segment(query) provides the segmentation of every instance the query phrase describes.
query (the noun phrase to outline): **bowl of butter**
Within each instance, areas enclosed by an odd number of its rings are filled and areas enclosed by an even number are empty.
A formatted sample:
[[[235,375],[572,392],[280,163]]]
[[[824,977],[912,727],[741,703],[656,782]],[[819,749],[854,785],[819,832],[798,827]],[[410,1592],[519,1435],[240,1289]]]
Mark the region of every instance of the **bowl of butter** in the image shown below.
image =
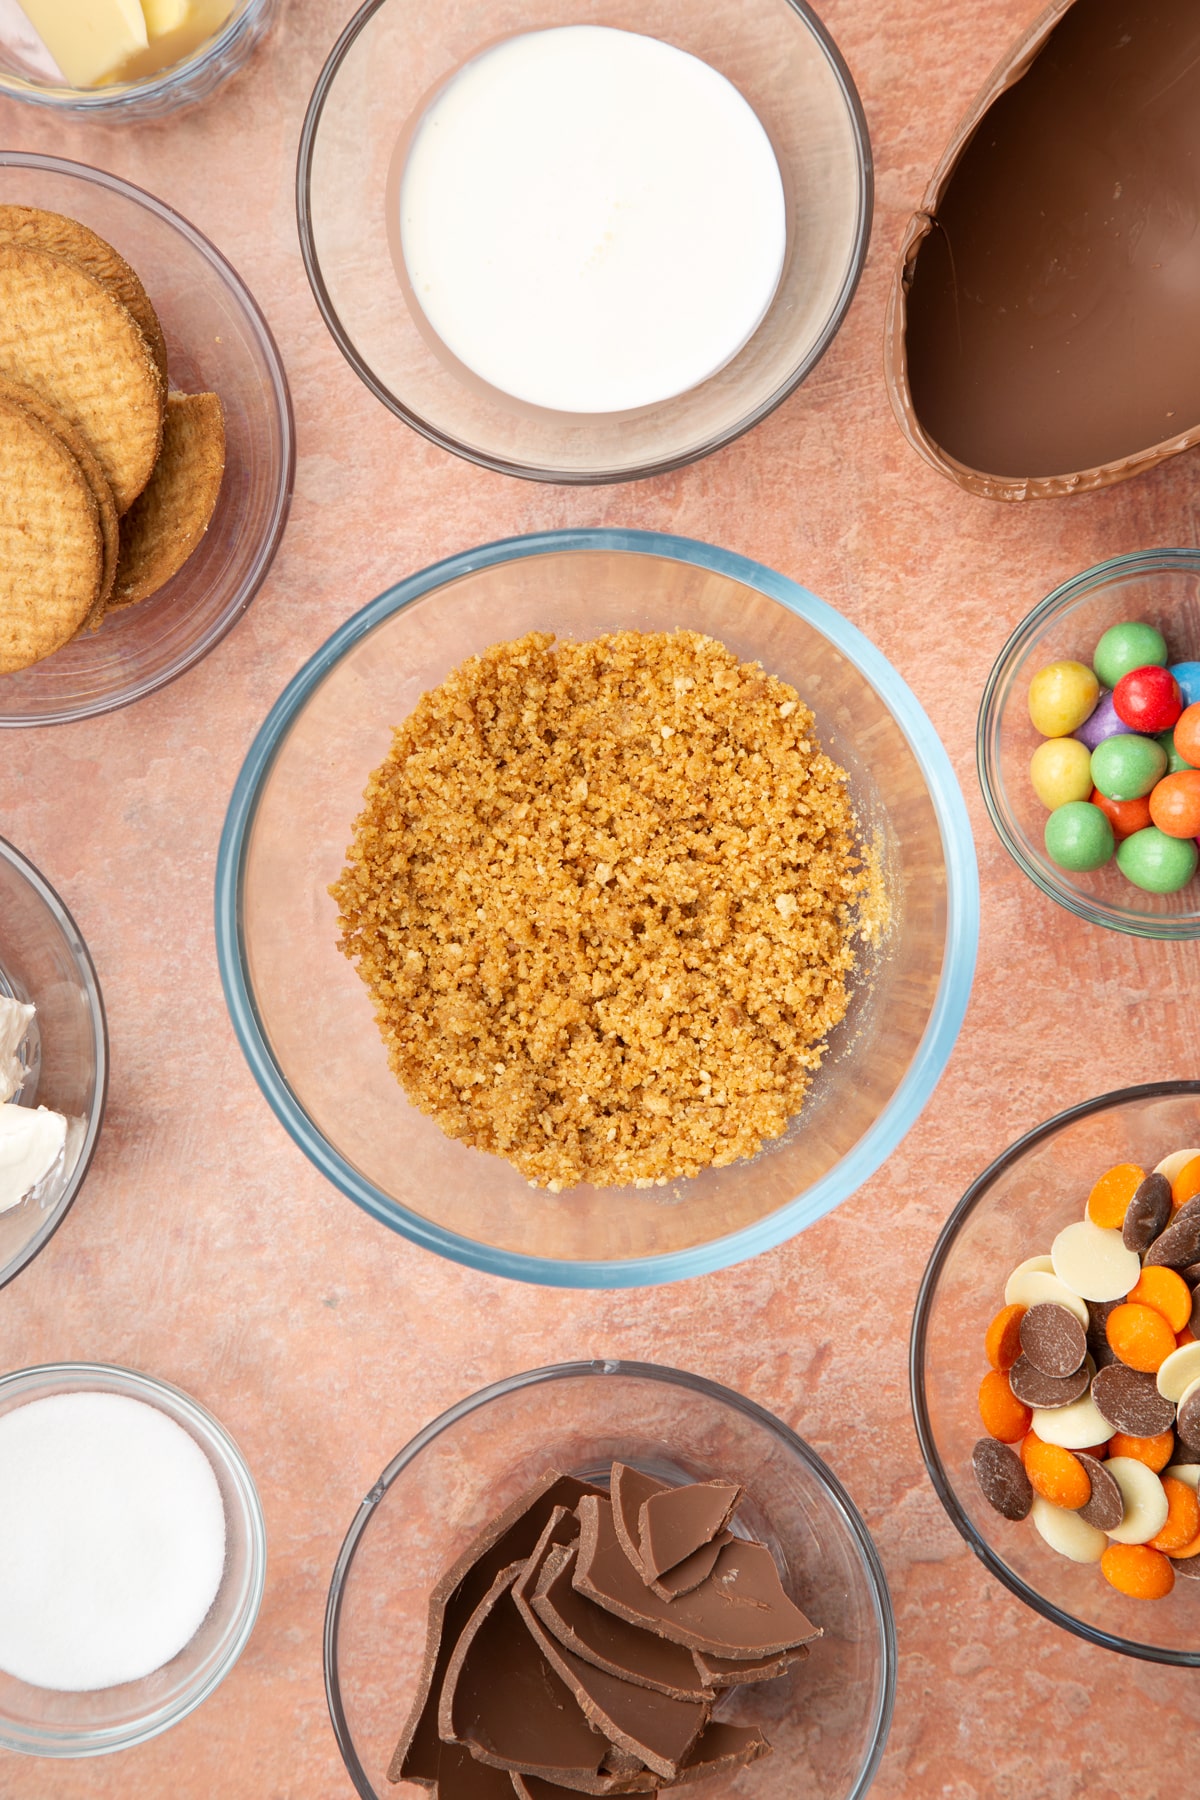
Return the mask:
[[[203,99],[244,63],[266,33],[278,8],[278,0],[0,0],[0,94],[69,112],[144,120]]]
[[[41,874],[10,844],[0,837],[0,1288],[21,1271],[41,1250],[63,1220],[84,1180],[99,1136],[107,1089],[107,1039],[103,1003],[92,959],[72,916]]]

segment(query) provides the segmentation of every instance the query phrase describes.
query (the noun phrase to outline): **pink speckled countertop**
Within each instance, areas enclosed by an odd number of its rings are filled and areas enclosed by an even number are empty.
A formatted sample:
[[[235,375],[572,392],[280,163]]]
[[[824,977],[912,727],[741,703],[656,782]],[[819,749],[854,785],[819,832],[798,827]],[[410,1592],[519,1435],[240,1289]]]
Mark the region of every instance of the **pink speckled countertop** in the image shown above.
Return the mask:
[[[206,661],[166,691],[107,719],[4,736],[0,827],[56,884],[86,935],[103,983],[112,1041],[111,1100],[95,1164],[74,1210],[42,1256],[0,1296],[0,1369],[65,1358],[111,1360],[155,1372],[193,1392],[229,1426],[253,1466],[267,1514],[271,1568],[254,1639],[230,1679],[178,1728],[135,1751],[70,1765],[0,1755],[0,1795],[12,1800],[329,1800],[352,1794],[329,1727],[321,1678],[321,1623],[330,1569],[356,1505],[389,1457],[431,1416],[488,1381],[550,1361],[602,1354],[671,1362],[733,1385],[780,1414],[833,1463],[876,1536],[895,1600],[901,1654],[897,1712],[876,1795],[1168,1800],[1200,1726],[1200,1684],[1193,1673],[1128,1662],[1086,1647],[1030,1614],[974,1561],[943,1515],[920,1461],[907,1403],[906,1347],[915,1288],[941,1222],[972,1177],[1015,1136],[1061,1106],[1123,1082],[1197,1073],[1196,948],[1129,941],[1083,927],[1033,890],[1000,848],[980,803],[972,759],[976,701],[1008,629],[1057,582],[1107,555],[1197,539],[1197,453],[1125,485],[1077,501],[1010,508],[964,496],[912,454],[894,424],[881,379],[882,316],[900,230],[960,113],[1034,9],[1034,0],[827,0],[822,9],[861,88],[876,151],[877,207],[870,261],[845,327],[809,382],[758,430],[707,462],[654,482],[592,491],[546,488],[484,473],[433,448],[385,411],[350,372],[322,325],[302,270],[292,209],[296,142],[307,95],[351,0],[285,0],[281,24],[249,70],[200,111],[153,127],[62,126],[19,104],[0,104],[0,142],[100,164],[158,193],[215,240],[254,290],[280,343],[296,406],[300,459],[292,520],[274,569],[246,618]],[[581,1293],[520,1289],[437,1260],[373,1223],[323,1181],[279,1128],[245,1068],[224,1010],[212,943],[212,879],[225,802],[254,731],[286,680],[339,622],[400,576],[476,542],[546,527],[596,523],[663,528],[721,543],[797,577],[868,632],[913,687],[942,736],[964,786],[980,852],[983,902],[980,972],[958,1049],[926,1115],[868,1187],[793,1244],[707,1280],[643,1292]]]

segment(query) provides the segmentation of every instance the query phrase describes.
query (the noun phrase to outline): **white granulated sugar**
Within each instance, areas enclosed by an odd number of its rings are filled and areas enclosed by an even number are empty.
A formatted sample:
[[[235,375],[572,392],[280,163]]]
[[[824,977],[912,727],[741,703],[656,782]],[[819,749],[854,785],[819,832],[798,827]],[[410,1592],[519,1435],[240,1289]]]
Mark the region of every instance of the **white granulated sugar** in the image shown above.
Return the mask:
[[[142,1678],[172,1659],[195,1636],[220,1587],[225,1555],[225,1515],[217,1479],[208,1458],[187,1432],[150,1404],[110,1393],[82,1392],[34,1400],[0,1418],[0,1669],[34,1686],[65,1691],[95,1690]]]

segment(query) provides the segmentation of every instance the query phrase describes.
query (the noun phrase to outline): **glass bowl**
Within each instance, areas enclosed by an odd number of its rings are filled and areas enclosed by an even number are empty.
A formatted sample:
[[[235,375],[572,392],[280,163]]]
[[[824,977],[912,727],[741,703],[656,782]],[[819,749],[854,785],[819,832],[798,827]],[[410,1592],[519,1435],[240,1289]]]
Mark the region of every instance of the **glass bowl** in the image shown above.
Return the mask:
[[[184,58],[152,75],[93,89],[79,89],[59,84],[47,73],[45,52],[39,52],[39,40],[18,9],[17,0],[0,0],[0,94],[55,109],[62,115],[122,123],[147,121],[207,97],[245,63],[267,32],[278,10],[279,0],[233,0],[232,11],[219,29]]]
[[[1029,613],[1003,647],[985,686],[978,717],[977,766],[985,804],[1004,846],[1039,889],[1083,920],[1135,936],[1184,940],[1200,935],[1200,878],[1174,895],[1155,895],[1138,890],[1121,875],[1114,860],[1093,873],[1074,874],[1058,868],[1045,853],[1043,834],[1047,812],[1032,789],[1028,773],[1030,757],[1041,740],[1028,716],[1028,691],[1033,676],[1045,664],[1062,658],[1090,663],[1098,639],[1112,623],[1139,618],[1160,628],[1175,661],[1200,660],[1200,550],[1165,549],[1128,554],[1108,560],[1063,583]]]
[[[852,1502],[820,1458],[778,1419],[751,1401],[702,1377],[650,1364],[597,1361],[560,1365],[513,1376],[464,1400],[427,1426],[391,1461],[358,1509],[334,1569],[324,1623],[326,1689],[333,1726],[349,1773],[362,1800],[413,1793],[386,1783],[385,1771],[420,1675],[430,1589],[481,1528],[552,1468],[591,1479],[606,1476],[612,1459],[626,1461],[667,1482],[720,1478],[746,1486],[739,1519],[773,1551],[787,1590],[825,1633],[805,1662],[758,1690],[738,1689],[729,1717],[763,1726],[774,1753],[734,1784],[736,1792],[776,1800],[802,1793],[813,1800],[847,1800],[867,1793],[884,1750],[895,1697],[896,1643],[889,1594],[876,1549]],[[732,1786],[714,1779],[696,1786],[698,1795],[725,1796]]]
[[[823,354],[846,312],[865,261],[872,204],[871,157],[866,120],[851,78],[827,31],[803,0],[722,0],[706,7],[676,0],[559,0],[535,18],[505,0],[368,0],[342,32],[316,85],[302,133],[296,183],[301,250],[318,305],[338,346],[369,389],[400,418],[445,449],[499,472],[565,484],[625,481],[682,466],[735,439],[787,398]],[[780,165],[788,208],[788,252],[779,287],[764,320],[738,355],[713,377],[674,399],[620,414],[573,415],[522,404],[475,377],[426,337],[404,297],[389,246],[390,186],[397,179],[403,139],[438,87],[478,50],[536,24],[537,28],[598,23],[660,38],[708,62],[734,83],[765,125]]]
[[[143,1742],[177,1723],[212,1693],[236,1663],[253,1629],[264,1587],[266,1559],[265,1522],[252,1477],[234,1441],[208,1412],[182,1391],[156,1378],[123,1368],[101,1364],[65,1363],[30,1368],[0,1377],[0,1412],[10,1412],[33,1400],[64,1393],[99,1392],[124,1396],[155,1406],[194,1439],[213,1467],[225,1507],[226,1551],[221,1587],[198,1633],[173,1660],[141,1680],[90,1692],[61,1692],[34,1687],[0,1670],[0,1746],[30,1755],[73,1758],[103,1754]]]
[[[563,1286],[615,1286],[672,1280],[725,1266],[783,1241],[845,1199],[879,1166],[922,1110],[951,1052],[970,990],[978,928],[978,884],[966,812],[945,752],[913,696],[879,652],[840,615],[790,580],[726,551],[652,532],[558,531],[473,549],[399,583],[342,626],[291,682],[263,724],[235,787],[220,846],[217,879],[217,950],[232,1020],[253,1072],[279,1119],[318,1168],[373,1216],[429,1248],[490,1272]],[[755,1158],[664,1188],[533,1190],[509,1163],[453,1141],[410,1104],[389,1069],[366,987],[340,950],[329,884],[339,876],[367,778],[388,752],[393,727],[466,656],[536,629],[583,641],[620,628],[658,631],[695,628],[795,684],[814,710],[822,743],[848,772],[862,830],[880,843],[893,921],[877,953],[863,952],[851,1006],[792,1129]]]
[[[918,1437],[930,1478],[953,1524],[990,1573],[1043,1617],[1094,1644],[1146,1660],[1200,1667],[1200,1584],[1181,1580],[1166,1599],[1153,1605],[1131,1601],[1107,1584],[1096,1566],[1071,1563],[1045,1544],[1029,1520],[1013,1524],[996,1513],[980,1494],[972,1469],[972,1449],[984,1432],[977,1408],[978,1385],[988,1366],[983,1347],[986,1327],[1001,1305],[1007,1275],[1026,1258],[1047,1252],[1058,1230],[1082,1217],[1088,1191],[1104,1169],[1129,1160],[1148,1170],[1173,1150],[1200,1142],[1200,1081],[1179,1080],[1124,1088],[1062,1112],[1015,1142],[978,1177],[956,1207],[939,1236],[918,1293],[910,1349],[911,1396]]]
[[[162,322],[168,348],[171,387],[219,392],[226,413],[226,467],[216,512],[198,548],[174,578],[148,601],[111,613],[97,633],[84,633],[30,669],[0,676],[0,728],[77,720],[114,710],[162,687],[196,663],[230,630],[252,600],[267,574],[286,523],[294,476],[294,431],[286,377],[273,338],[254,300],[223,256],[193,227],[156,198],[110,174],[58,158],[0,150],[0,204],[26,204],[74,217],[112,243],[139,274]]]
[[[74,920],[50,885],[14,847],[0,837],[0,994],[36,1007],[37,1013],[21,1055],[27,1070],[18,1104],[45,1105],[68,1118],[64,1159],[36,1189],[15,1206],[0,1213],[0,1288],[22,1270],[43,1248],[66,1215],[86,1177],[99,1136],[107,1094],[108,1052],[104,1007],[93,963]]]

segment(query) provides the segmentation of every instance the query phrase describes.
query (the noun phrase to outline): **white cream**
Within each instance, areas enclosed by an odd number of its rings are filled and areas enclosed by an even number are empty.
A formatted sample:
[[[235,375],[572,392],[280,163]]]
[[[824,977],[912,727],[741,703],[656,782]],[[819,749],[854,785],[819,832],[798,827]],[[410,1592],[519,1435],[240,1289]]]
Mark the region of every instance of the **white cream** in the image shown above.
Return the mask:
[[[658,39],[607,27],[572,26],[522,33],[482,53],[459,71],[433,101],[415,131],[400,186],[400,236],[404,264],[417,303],[444,345],[475,374],[511,396],[560,412],[607,413],[656,403],[698,385],[730,361],[760,325],[779,283],[786,246],[786,207],[778,165],[765,130],[737,88],[708,64]]]
[[[44,1107],[35,1109],[11,1103],[0,1106],[0,1213],[16,1206],[52,1169],[64,1150],[68,1122],[63,1116]]]
[[[25,1071],[18,1054],[35,1015],[35,1008],[0,994],[0,1104],[9,1100],[22,1087]]]

